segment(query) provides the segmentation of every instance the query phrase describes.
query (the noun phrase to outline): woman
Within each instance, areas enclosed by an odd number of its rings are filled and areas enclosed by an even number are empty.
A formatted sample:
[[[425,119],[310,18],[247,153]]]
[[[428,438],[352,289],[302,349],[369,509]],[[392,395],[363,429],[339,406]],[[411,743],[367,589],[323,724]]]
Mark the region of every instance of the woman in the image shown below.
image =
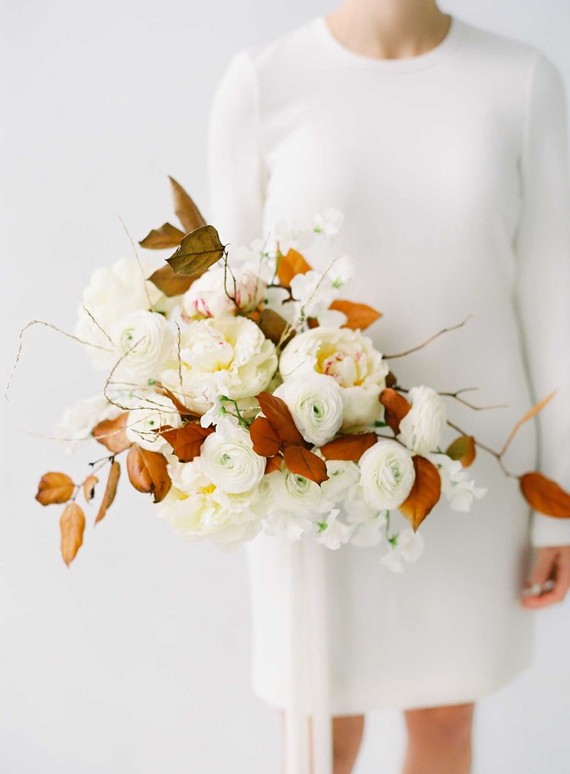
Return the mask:
[[[384,316],[367,331],[381,352],[402,352],[434,332],[473,315],[467,326],[392,364],[401,385],[423,382],[443,391],[478,386],[477,405],[508,404],[477,413],[450,397],[447,414],[455,425],[474,428],[478,440],[498,450],[517,419],[537,400],[557,388],[557,396],[539,417],[539,428],[528,422],[509,451],[508,468],[519,473],[536,468],[539,430],[541,470],[569,488],[570,384],[567,347],[570,324],[570,190],[564,92],[558,71],[543,54],[526,44],[481,29],[442,12],[432,0],[345,0],[335,12],[312,20],[267,45],[243,49],[234,56],[218,88],[211,116],[209,159],[211,218],[224,239],[238,246],[268,233],[279,219],[301,220],[332,205],[346,215],[337,250],[355,254],[359,267],[349,297],[380,309]],[[331,700],[334,713],[334,772],[351,772],[361,739],[366,710],[396,706],[404,711],[410,739],[403,770],[408,774],[469,772],[471,764],[471,730],[475,700],[511,680],[531,664],[532,611],[562,600],[570,585],[570,522],[528,512],[515,483],[502,473],[492,456],[479,453],[474,475],[489,490],[467,516],[452,512],[443,504],[421,527],[427,544],[423,557],[399,575],[387,573],[375,550],[347,547],[326,556]],[[253,610],[254,686],[259,696],[276,706],[285,705],[287,620],[283,613],[287,550],[280,540],[262,536],[248,546]]]

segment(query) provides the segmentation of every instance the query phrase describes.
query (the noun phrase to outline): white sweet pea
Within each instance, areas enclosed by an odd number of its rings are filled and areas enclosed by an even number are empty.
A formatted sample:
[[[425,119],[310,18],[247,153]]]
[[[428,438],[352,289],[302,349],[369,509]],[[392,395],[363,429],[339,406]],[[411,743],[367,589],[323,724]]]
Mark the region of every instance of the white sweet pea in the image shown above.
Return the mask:
[[[419,559],[423,552],[424,548],[424,540],[422,535],[418,532],[414,532],[410,527],[402,530],[391,538],[390,547],[388,551],[379,561],[394,573],[400,573],[404,571],[405,562],[413,562]]]
[[[180,415],[173,402],[168,397],[155,393],[138,401],[136,408],[130,411],[127,420],[126,433],[129,440],[148,450],[155,451],[162,451],[166,448],[170,448],[168,444],[157,432],[160,428],[167,425],[173,428],[178,428],[182,423]]]
[[[121,409],[111,403],[102,395],[98,395],[79,401],[65,410],[54,429],[54,435],[65,443],[64,449],[68,455],[76,449],[78,442],[92,438],[91,430],[101,421],[115,418],[122,413]]]
[[[476,487],[475,481],[471,479],[459,460],[454,460],[443,453],[429,453],[424,456],[437,466],[441,477],[443,494],[448,500],[451,510],[462,512],[470,512],[474,499],[479,499],[486,494],[488,488]]]
[[[355,267],[353,255],[345,254],[336,258],[325,272],[325,276],[328,282],[336,289],[340,289],[350,282],[355,273]]]
[[[322,212],[316,213],[314,223],[314,231],[329,237],[334,236],[339,232],[344,220],[344,214],[339,210],[333,207],[330,207]]]
[[[383,540],[383,529],[385,524],[385,520],[380,513],[376,513],[375,515],[356,525],[356,528],[350,543],[358,547],[373,547],[379,545]]]
[[[250,490],[258,486],[264,475],[266,459],[255,453],[249,433],[241,428],[235,428],[233,432],[225,436],[216,432],[207,436],[201,447],[202,468],[204,472],[221,491],[231,494],[239,494]]]
[[[389,439],[379,439],[375,444],[364,452],[360,459],[361,479],[364,497],[370,506],[379,510],[386,510],[399,507],[407,498],[415,480],[415,471],[411,455],[408,450],[396,441]]]
[[[157,376],[165,366],[167,362],[172,360],[175,355],[175,334],[162,314],[141,310],[126,315],[115,322],[110,331],[116,350],[117,360],[122,359],[115,373],[115,378],[127,378],[135,381]]]
[[[303,312],[305,317],[317,317],[328,309],[331,303],[337,296],[338,292],[322,274],[314,270],[310,270],[303,274],[298,274],[293,277],[290,284],[292,297],[298,302]]]
[[[284,400],[290,410],[294,422],[304,439],[317,446],[322,445],[333,438],[340,428],[343,420],[343,404],[340,388],[334,379],[324,375],[311,372],[294,376],[285,381],[275,390],[274,394]]]
[[[370,339],[359,332],[346,328],[339,329],[328,326],[319,326],[296,335],[285,347],[282,352],[279,366],[281,374],[285,381],[297,372],[312,370],[333,377],[341,388],[344,410],[342,427],[346,430],[372,424],[379,416],[381,409],[379,402],[379,395],[386,385],[386,379],[389,369],[380,352],[375,349]]]
[[[317,541],[322,544],[327,548],[333,550],[337,550],[344,544],[349,542],[354,530],[352,526],[344,523],[338,518],[340,511],[339,509],[332,509],[324,520],[317,522],[318,533],[317,534]]]
[[[429,387],[421,385],[410,389],[408,397],[412,404],[411,408],[400,422],[400,430],[398,438],[412,452],[423,455],[429,452],[434,452],[438,450],[442,442],[443,434],[446,427],[446,409],[443,399],[436,391]]]

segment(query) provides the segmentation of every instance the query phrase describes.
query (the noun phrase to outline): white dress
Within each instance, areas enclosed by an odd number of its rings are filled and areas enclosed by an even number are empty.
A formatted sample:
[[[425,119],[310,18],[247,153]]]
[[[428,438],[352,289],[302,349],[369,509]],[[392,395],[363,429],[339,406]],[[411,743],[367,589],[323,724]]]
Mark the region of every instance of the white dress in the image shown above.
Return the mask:
[[[402,386],[424,383],[442,391],[478,387],[465,396],[478,405],[509,404],[504,408],[475,411],[447,398],[448,418],[498,450],[516,421],[534,402],[557,388],[556,396],[537,421],[523,426],[504,461],[517,474],[537,467],[570,489],[570,183],[564,90],[560,74],[550,60],[530,45],[482,30],[455,17],[444,41],[428,52],[408,59],[376,59],[351,52],[334,37],[324,17],[317,17],[266,45],[240,49],[233,57],[215,93],[209,133],[210,222],[218,228],[223,241],[236,246],[266,235],[281,217],[303,222],[332,205],[346,216],[336,247],[357,257],[357,274],[345,296],[372,305],[384,314],[367,332],[383,354],[408,350],[437,331],[474,315],[462,329],[446,334],[418,352],[390,363]],[[331,709],[334,714],[355,714],[382,707],[408,708],[470,702],[502,686],[530,665],[534,614],[520,606],[519,593],[535,546],[570,543],[570,522],[529,512],[514,480],[506,477],[492,456],[480,450],[471,473],[488,492],[468,514],[451,511],[443,500],[421,526],[426,548],[422,557],[397,575],[378,562],[383,547],[325,550],[326,610]],[[288,686],[287,543],[264,535],[247,544],[252,608],[253,686],[259,697],[276,706],[285,706]]]

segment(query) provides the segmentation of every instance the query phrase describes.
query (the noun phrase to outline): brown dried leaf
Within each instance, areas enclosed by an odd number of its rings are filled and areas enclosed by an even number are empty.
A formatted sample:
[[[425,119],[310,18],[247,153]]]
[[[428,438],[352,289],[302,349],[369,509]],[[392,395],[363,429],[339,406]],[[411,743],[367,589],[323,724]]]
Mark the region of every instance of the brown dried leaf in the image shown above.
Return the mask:
[[[519,478],[520,487],[524,497],[534,510],[549,516],[560,518],[570,518],[570,494],[566,491],[556,482],[535,471],[523,474]]]
[[[264,391],[258,394],[256,397],[260,404],[263,413],[282,440],[292,443],[305,443],[303,437],[296,426],[286,403],[280,398]]]
[[[41,477],[35,498],[41,505],[60,504],[67,502],[73,495],[75,488],[75,484],[67,474],[59,472],[49,472]]]
[[[303,256],[299,252],[291,247],[286,254],[281,256],[278,263],[277,272],[277,276],[282,286],[289,288],[292,278],[297,274],[302,274],[306,273],[312,269]]]
[[[272,457],[277,454],[281,447],[281,439],[278,433],[264,416],[258,416],[249,427],[250,434],[253,444],[254,451],[261,456]]]
[[[284,448],[284,461],[286,466],[291,473],[301,475],[308,479],[320,484],[329,478],[324,460],[312,452],[301,446],[292,446]]]
[[[275,471],[280,471],[282,466],[283,461],[283,457],[280,455],[276,455],[267,459],[265,470],[266,475]]]
[[[61,551],[64,562],[68,567],[73,560],[82,544],[85,525],[85,518],[84,513],[80,506],[76,502],[71,502],[65,508],[60,518],[61,546]]]
[[[527,412],[520,418],[511,431],[500,452],[500,456],[504,455],[519,428],[526,422],[532,418],[552,399],[556,392],[555,390],[537,403]]]
[[[167,494],[171,486],[171,480],[167,471],[167,463],[165,458],[162,454],[144,449],[136,444],[130,448],[127,458],[127,469],[130,482],[137,491],[145,493],[152,493],[154,502],[160,502]]]
[[[178,296],[184,294],[198,277],[199,274],[187,277],[175,273],[170,266],[167,264],[162,267],[154,271],[152,275],[148,278],[162,293],[168,297]]]
[[[446,451],[447,456],[454,460],[459,460],[463,467],[469,467],[473,462],[476,455],[476,449],[475,438],[472,436],[462,435],[455,439],[449,446]]]
[[[112,504],[115,498],[116,492],[121,470],[119,462],[114,460],[111,464],[105,490],[94,524],[96,524],[104,518],[108,509]]]
[[[347,321],[342,327],[349,328],[355,330],[357,329],[364,330],[380,317],[381,313],[366,304],[352,302],[348,300],[340,299],[336,299],[331,302],[329,309],[340,311],[347,316]]]
[[[393,372],[389,371],[386,377],[386,386],[390,388],[393,387],[397,384],[397,378]]]
[[[96,439],[100,443],[114,454],[118,454],[131,446],[131,441],[127,438],[126,429],[126,425],[128,417],[128,412],[124,412],[117,417],[111,420],[104,420],[96,425],[92,430],[92,434]]]
[[[398,508],[409,521],[415,532],[440,498],[441,492],[441,478],[437,468],[427,459],[419,455],[414,455],[413,462],[416,474],[414,484],[408,497]]]
[[[365,432],[367,433],[350,434],[344,435],[320,447],[320,451],[326,459],[337,460],[351,460],[357,462],[365,451],[377,442],[377,435],[373,432]]]
[[[156,229],[152,229],[143,239],[139,241],[139,245],[144,248],[151,249],[161,249],[177,247],[180,243],[184,236],[184,232],[167,222]]]
[[[179,247],[171,257],[166,261],[176,273],[185,276],[197,276],[202,274],[212,265],[221,258],[224,253],[224,247],[220,240],[217,230],[211,225],[204,225],[192,231],[184,237]]]
[[[84,497],[87,502],[91,501],[95,495],[95,486],[99,480],[95,475],[90,475],[83,482],[82,486]]]
[[[214,431],[213,427],[202,428],[200,424],[194,423],[188,423],[179,428],[163,430],[160,434],[172,447],[176,456],[180,462],[189,462],[199,455],[202,444],[206,437]]]
[[[173,392],[158,382],[155,386],[157,392],[167,397],[172,401],[182,417],[187,417],[198,418],[201,416],[185,406]]]
[[[380,402],[385,408],[385,421],[396,435],[399,431],[399,426],[400,422],[410,409],[412,405],[401,394],[392,388],[386,387],[380,394],[379,398]]]
[[[169,176],[174,204],[175,212],[186,232],[187,233],[207,224],[203,217],[198,208],[190,196],[180,184],[173,178]]]
[[[259,316],[258,325],[265,336],[275,344],[281,343],[281,338],[288,325],[287,321],[276,312],[270,309],[263,309]],[[283,341],[283,346],[291,340],[296,332],[291,326],[291,331]]]

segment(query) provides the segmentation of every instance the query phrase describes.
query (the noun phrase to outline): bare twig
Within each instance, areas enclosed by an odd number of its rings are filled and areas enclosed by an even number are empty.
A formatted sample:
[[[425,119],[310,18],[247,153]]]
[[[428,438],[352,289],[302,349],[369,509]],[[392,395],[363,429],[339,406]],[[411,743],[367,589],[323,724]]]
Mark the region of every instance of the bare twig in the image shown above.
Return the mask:
[[[444,328],[436,333],[420,344],[410,349],[403,352],[390,355],[383,355],[383,359],[393,359],[405,356],[421,349],[445,333],[456,330],[464,326],[473,315],[471,314],[461,322],[453,326]]]
[[[495,457],[500,467],[507,476],[518,480],[518,476],[507,469],[502,460],[502,453],[497,451],[475,439],[474,438],[475,445]],[[462,435],[470,436],[470,435],[448,419],[447,424],[452,428]]]
[[[133,250],[134,255],[141,273],[143,280],[144,287],[149,305],[149,309],[154,312],[155,309],[151,299],[149,289],[147,283],[147,278],[134,241],[123,220],[119,214],[118,218],[129,240]]]

